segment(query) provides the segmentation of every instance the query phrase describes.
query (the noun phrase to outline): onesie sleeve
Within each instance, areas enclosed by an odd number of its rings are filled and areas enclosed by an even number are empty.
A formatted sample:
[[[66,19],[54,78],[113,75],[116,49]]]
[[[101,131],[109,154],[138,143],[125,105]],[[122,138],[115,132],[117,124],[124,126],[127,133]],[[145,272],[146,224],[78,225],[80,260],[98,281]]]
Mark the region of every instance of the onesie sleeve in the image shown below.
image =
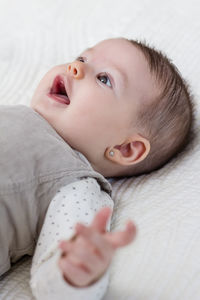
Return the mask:
[[[105,192],[101,190],[100,186],[94,178],[85,178],[70,184],[59,189],[49,205],[42,229],[40,234],[32,261],[30,286],[33,294],[37,300],[62,300],[66,299],[75,300],[100,300],[105,295],[109,280],[109,268],[98,281],[87,287],[75,287],[66,282],[63,278],[62,273],[58,266],[58,260],[62,251],[57,247],[60,240],[71,238],[74,234],[74,227],[77,222],[80,222],[86,225],[91,224],[92,221],[97,212],[103,207],[108,206],[112,209],[114,204],[110,196]],[[107,228],[109,232],[111,220],[108,221]]]

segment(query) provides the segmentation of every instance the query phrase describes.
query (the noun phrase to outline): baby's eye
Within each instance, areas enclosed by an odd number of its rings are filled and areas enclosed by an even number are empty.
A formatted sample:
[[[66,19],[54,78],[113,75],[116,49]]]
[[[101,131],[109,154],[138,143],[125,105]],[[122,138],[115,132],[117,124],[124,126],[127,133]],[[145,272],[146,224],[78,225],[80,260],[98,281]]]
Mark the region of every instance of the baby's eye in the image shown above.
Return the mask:
[[[81,62],[85,62],[84,57],[80,56],[75,59]]]
[[[107,74],[101,74],[96,77],[103,83],[109,86],[110,87],[112,87],[112,85],[109,78]]]

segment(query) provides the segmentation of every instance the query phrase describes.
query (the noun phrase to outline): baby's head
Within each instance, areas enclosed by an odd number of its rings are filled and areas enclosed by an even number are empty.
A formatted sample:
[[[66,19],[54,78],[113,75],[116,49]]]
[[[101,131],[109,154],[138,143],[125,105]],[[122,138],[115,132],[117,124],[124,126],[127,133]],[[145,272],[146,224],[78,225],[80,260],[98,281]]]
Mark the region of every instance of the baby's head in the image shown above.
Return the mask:
[[[158,168],[165,164],[169,159],[182,150],[187,143],[193,119],[193,107],[186,84],[175,67],[164,55],[142,43],[122,38],[116,38],[103,41],[91,48],[87,49],[71,63],[62,64],[54,67],[44,76],[36,90],[31,101],[31,107],[45,118],[63,139],[73,148],[83,153],[90,162],[94,169],[106,177],[125,176],[136,175],[149,172]]]

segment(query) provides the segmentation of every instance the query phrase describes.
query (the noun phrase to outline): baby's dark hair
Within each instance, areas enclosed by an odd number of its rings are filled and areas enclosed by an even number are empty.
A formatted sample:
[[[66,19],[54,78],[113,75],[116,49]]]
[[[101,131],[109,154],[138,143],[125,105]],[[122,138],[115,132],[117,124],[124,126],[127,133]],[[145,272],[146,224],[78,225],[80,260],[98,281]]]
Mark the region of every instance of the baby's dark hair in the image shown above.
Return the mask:
[[[138,175],[151,172],[152,171],[160,168],[164,165],[177,154],[183,151],[193,137],[194,109],[193,97],[190,92],[188,83],[183,79],[175,65],[171,62],[167,56],[160,51],[155,50],[155,48],[150,47],[144,42],[126,39],[142,52],[148,63],[150,71],[161,91],[158,98],[153,101],[149,104],[145,104],[139,112],[136,123],[140,133],[150,141],[151,148],[149,153],[143,161],[130,167],[126,173],[126,176]]]

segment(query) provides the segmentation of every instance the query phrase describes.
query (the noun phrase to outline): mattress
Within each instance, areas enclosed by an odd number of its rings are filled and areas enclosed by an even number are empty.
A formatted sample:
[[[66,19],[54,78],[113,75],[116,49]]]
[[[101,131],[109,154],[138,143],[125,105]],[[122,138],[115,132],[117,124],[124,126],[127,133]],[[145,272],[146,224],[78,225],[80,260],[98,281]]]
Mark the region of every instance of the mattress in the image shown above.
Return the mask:
[[[106,38],[123,36],[129,38],[142,40],[166,53],[176,65],[189,83],[196,104],[195,109],[196,120],[195,125],[196,139],[191,143],[186,151],[174,159],[163,168],[150,174],[137,177],[112,179],[113,193],[113,198],[115,202],[114,214],[111,225],[113,231],[123,229],[128,219],[133,219],[138,229],[138,234],[134,242],[116,252],[112,262],[109,286],[104,300],[200,300],[200,187],[199,183],[200,173],[200,119],[199,115],[200,107],[200,87],[199,83],[200,73],[200,41],[199,37],[200,27],[200,5],[198,0],[167,1],[151,0],[97,1],[87,0],[83,1],[51,0],[20,0],[16,1],[6,0],[0,0],[0,104],[22,104],[29,105],[31,97],[40,79],[54,65],[70,61],[83,50]],[[11,270],[0,277],[0,300],[33,299],[29,285],[31,257],[26,256],[12,266]]]

